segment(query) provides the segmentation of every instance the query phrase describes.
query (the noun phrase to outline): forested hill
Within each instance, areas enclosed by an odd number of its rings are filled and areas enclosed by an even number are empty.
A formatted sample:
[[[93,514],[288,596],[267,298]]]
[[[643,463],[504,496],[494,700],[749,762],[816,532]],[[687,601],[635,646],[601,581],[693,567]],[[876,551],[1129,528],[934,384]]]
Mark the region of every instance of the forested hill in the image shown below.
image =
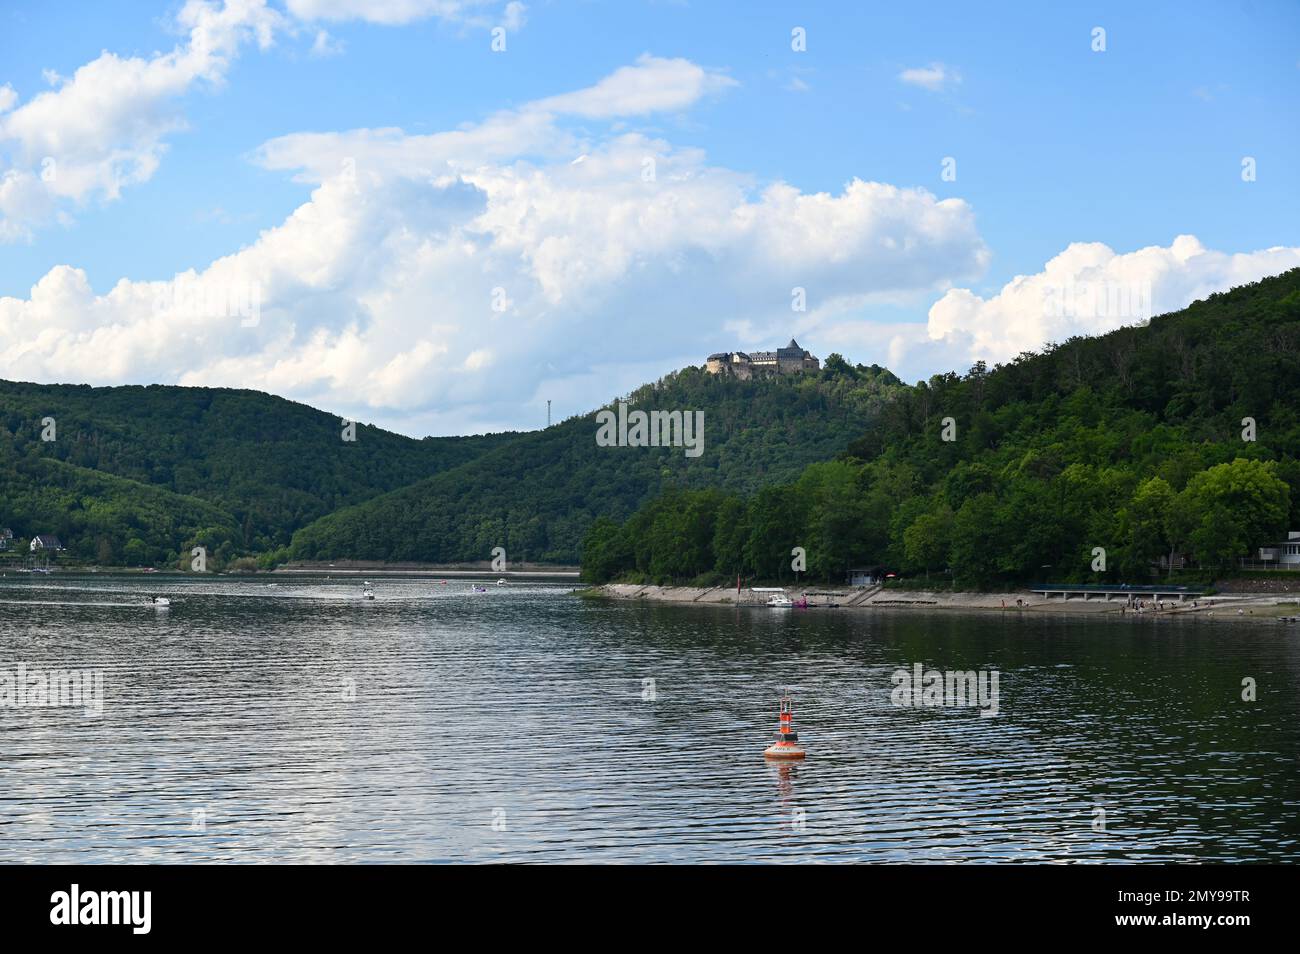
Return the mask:
[[[1043,578],[1100,581],[1144,578],[1162,555],[1195,565],[1207,576],[1230,571],[1242,557],[1300,527],[1300,269],[1195,302],[1189,308],[1096,338],[1078,338],[990,370],[981,365],[903,389],[839,459],[811,466],[791,482],[775,481],[751,496],[673,491],[651,501],[624,524],[600,520],[584,541],[583,572],[596,581],[622,576],[655,580],[791,578],[791,547],[805,547],[810,578],[841,582],[846,567],[883,566],[911,576],[930,575],[968,585],[991,586]],[[1106,550],[1106,570],[1093,571],[1096,547]]]
[[[512,561],[574,562],[580,556],[591,580],[629,574],[652,579],[788,578],[791,547],[805,547],[811,575],[833,582],[850,566],[884,565],[911,575],[950,573],[957,582],[991,585],[1039,577],[1133,579],[1166,553],[1218,571],[1300,523],[1300,340],[1300,269],[1098,338],[1073,340],[990,370],[982,366],[908,387],[880,367],[851,366],[832,355],[821,372],[744,382],[687,368],[627,396],[632,409],[704,413],[704,450],[694,458],[681,447],[600,446],[595,413],[531,433],[416,440],[358,424],[355,441],[344,441],[337,416],[257,392],[205,388],[51,386],[0,382],[0,525],[18,536],[57,533],[74,558],[108,564],[172,564],[196,542],[207,546],[218,567],[237,557],[438,561],[484,560],[499,545]],[[1104,575],[1089,569],[1095,547],[1108,551]],[[1243,418],[1254,419],[1255,440],[1243,440]],[[954,441],[943,440],[944,419],[952,418]]]
[[[356,441],[345,441],[340,417],[263,393],[243,390],[159,386],[99,388],[0,382],[0,529],[11,528],[19,539],[40,533],[58,535],[74,558],[105,563],[147,564],[169,562],[197,541],[225,559],[239,554],[268,553],[287,543],[293,531],[324,514],[448,469],[513,438],[512,434],[416,440],[365,425],[356,425]]]
[[[528,433],[465,464],[410,486],[327,516],[296,533],[290,555],[305,560],[344,558],[431,561],[486,560],[494,547],[505,547],[509,561],[577,562],[580,540],[594,519],[603,516],[621,520],[664,488],[720,488],[746,494],[768,483],[792,480],[808,463],[840,454],[901,385],[893,375],[878,367],[852,367],[833,355],[821,372],[746,382],[712,375],[690,367],[631,393],[628,405],[638,410],[703,411],[705,441],[702,455],[688,458],[683,447],[599,446],[595,413],[569,419],[544,431]]]

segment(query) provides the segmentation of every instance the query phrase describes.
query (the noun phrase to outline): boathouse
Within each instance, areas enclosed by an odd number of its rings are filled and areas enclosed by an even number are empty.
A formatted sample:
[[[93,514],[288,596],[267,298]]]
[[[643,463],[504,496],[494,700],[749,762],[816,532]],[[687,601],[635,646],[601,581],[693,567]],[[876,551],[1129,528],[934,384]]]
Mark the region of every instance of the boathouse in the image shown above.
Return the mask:
[[[886,571],[883,566],[873,566],[869,567],[849,569],[846,573],[846,583],[852,587],[864,587],[877,585],[883,582]]]

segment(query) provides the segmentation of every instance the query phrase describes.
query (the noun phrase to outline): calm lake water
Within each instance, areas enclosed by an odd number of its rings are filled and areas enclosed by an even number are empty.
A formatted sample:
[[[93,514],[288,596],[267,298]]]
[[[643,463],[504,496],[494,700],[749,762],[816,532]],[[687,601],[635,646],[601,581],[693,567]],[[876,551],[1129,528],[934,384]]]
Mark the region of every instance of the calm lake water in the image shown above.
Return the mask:
[[[360,601],[360,582],[302,578],[210,580],[98,576],[30,578],[0,578],[0,670],[99,669],[103,674],[103,715],[76,708],[0,708],[0,862],[861,861],[876,862],[1294,860],[1300,857],[1300,633],[1293,627],[1169,619],[1105,620],[887,611],[785,611],[581,601],[564,587],[514,584],[476,595],[465,582],[375,580],[376,602]],[[999,715],[982,719],[977,708],[903,708],[891,704],[891,673],[919,662],[932,669],[999,671]],[[782,687],[791,686],[805,763],[785,766],[764,762]],[[1242,678],[1257,680],[1258,702],[1241,702]],[[148,605],[150,592],[171,597],[169,611]]]

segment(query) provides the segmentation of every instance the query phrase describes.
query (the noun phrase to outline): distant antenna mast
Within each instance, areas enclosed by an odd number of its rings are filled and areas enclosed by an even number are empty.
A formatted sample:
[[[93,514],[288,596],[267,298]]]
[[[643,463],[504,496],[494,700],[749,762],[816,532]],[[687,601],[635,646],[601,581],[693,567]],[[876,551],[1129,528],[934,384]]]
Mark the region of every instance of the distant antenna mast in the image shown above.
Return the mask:
[[[549,428],[551,425],[551,400],[548,399],[547,404],[547,427]]]

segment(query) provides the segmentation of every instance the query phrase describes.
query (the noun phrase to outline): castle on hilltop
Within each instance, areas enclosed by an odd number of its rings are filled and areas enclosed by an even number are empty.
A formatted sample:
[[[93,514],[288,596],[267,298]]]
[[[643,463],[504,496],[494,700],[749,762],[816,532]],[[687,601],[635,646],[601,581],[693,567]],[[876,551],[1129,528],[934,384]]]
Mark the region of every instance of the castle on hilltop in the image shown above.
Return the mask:
[[[792,338],[787,346],[771,351],[756,352],[749,354],[742,352],[730,352],[716,353],[709,356],[706,363],[706,370],[711,374],[729,374],[741,379],[774,374],[789,374],[820,370],[820,360],[803,348]]]

